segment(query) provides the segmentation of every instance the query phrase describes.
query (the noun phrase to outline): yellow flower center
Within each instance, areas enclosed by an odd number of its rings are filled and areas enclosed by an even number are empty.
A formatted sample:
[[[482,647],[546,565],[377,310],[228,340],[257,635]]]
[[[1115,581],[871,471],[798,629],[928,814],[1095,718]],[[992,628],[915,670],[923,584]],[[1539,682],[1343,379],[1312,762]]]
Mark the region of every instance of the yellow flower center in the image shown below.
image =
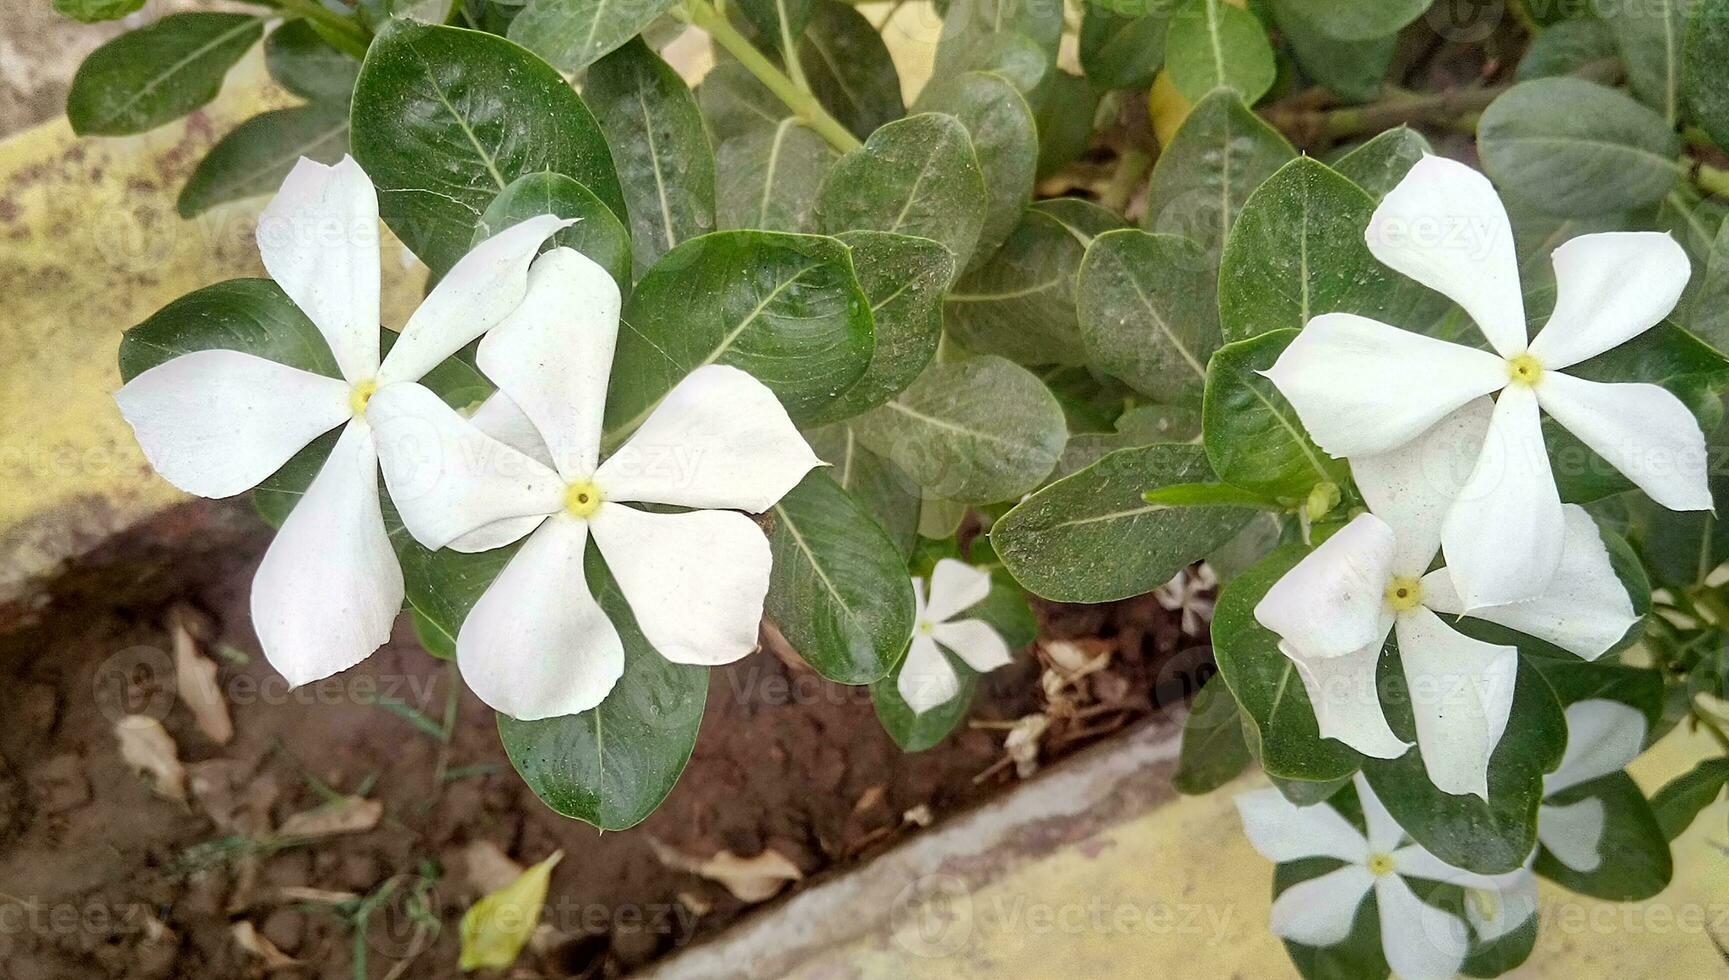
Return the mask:
[[[1500,902],[1499,897],[1495,892],[1485,889],[1475,889],[1467,888],[1465,892],[1466,902],[1476,911],[1478,918],[1487,921],[1493,921],[1499,917],[1500,911]]]
[[[599,487],[592,481],[585,480],[571,483],[567,487],[564,499],[565,510],[572,516],[585,519],[592,515],[603,503],[604,497]]]
[[[918,632],[925,635],[931,635],[934,631],[934,623],[927,620],[921,620],[917,625]]]
[[[353,415],[358,416],[364,415],[370,399],[377,390],[379,386],[376,380],[369,379],[358,383],[352,386],[350,394],[350,405]]]
[[[1375,876],[1384,876],[1392,873],[1397,869],[1392,854],[1378,853],[1370,856],[1367,863],[1368,868]]]
[[[1543,373],[1542,363],[1530,353],[1524,353],[1507,360],[1509,378],[1514,383],[1530,386],[1536,386]]]
[[[1396,612],[1404,612],[1417,607],[1421,603],[1422,589],[1420,579],[1401,577],[1393,580],[1387,587],[1385,594],[1386,601]]]

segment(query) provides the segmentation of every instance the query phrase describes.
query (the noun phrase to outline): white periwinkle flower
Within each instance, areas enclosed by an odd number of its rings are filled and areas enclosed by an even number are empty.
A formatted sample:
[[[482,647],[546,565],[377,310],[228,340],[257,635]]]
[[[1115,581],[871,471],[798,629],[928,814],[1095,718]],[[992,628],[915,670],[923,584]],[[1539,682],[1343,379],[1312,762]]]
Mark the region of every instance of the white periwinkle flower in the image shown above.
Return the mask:
[[[1566,709],[1568,742],[1560,767],[1543,778],[1544,802],[1539,809],[1538,840],[1563,865],[1581,874],[1598,870],[1602,861],[1601,849],[1606,823],[1606,811],[1602,798],[1589,797],[1567,805],[1551,803],[1546,800],[1574,787],[1625,769],[1641,752],[1647,729],[1644,713],[1624,703],[1603,698],[1576,702]]]
[[[675,385],[620,450],[601,462],[603,412],[620,316],[620,291],[607,271],[572,249],[558,247],[534,262],[525,299],[478,347],[478,365],[501,389],[471,423],[421,387],[397,386],[377,392],[370,411],[382,441],[405,448],[382,455],[385,478],[410,534],[427,548],[485,551],[528,537],[466,617],[456,642],[463,678],[485,703],[514,718],[529,720],[583,712],[601,703],[621,675],[625,658],[619,633],[590,592],[583,560],[590,533],[646,640],[671,662],[706,665],[728,664],[754,650],[772,560],[762,529],[741,512],[765,512],[819,462],[769,388],[738,368],[701,366]],[[677,513],[650,511],[629,503],[695,508]]]
[[[378,452],[366,411],[375,394],[401,388],[423,389],[412,383],[513,310],[526,293],[528,267],[543,240],[568,222],[549,215],[529,219],[484,241],[454,266],[413,314],[386,358],[379,358],[380,296],[379,216],[375,189],[357,163],[347,157],[332,167],[301,158],[261,216],[256,239],[266,270],[325,338],[343,377],[330,378],[236,350],[209,349],[176,357],[138,375],[115,395],[151,466],[174,486],[205,498],[235,495],[262,482],[311,441],[339,425],[344,428],[332,452],[270,546],[255,576],[250,602],[254,626],[267,659],[292,685],[304,684],[352,667],[387,640],[404,598],[403,578],[383,524],[377,486]]]
[[[1463,164],[1432,156],[1421,160],[1377,208],[1366,233],[1367,246],[1379,261],[1456,301],[1479,327],[1495,353],[1432,338],[1345,312],[1313,318],[1267,374],[1288,399],[1319,446],[1335,457],[1371,456],[1396,449],[1472,399],[1499,392],[1490,437],[1443,529],[1442,538],[1457,592],[1468,610],[1526,600],[1543,593],[1561,561],[1567,525],[1545,451],[1540,408],[1662,505],[1675,510],[1709,510],[1705,441],[1697,422],[1679,399],[1656,384],[1591,382],[1562,372],[1654,327],[1673,309],[1691,273],[1686,252],[1665,233],[1594,233],[1570,240],[1553,252],[1557,302],[1546,326],[1529,342],[1511,226],[1489,180]]]
[[[914,631],[896,687],[901,697],[916,714],[926,712],[953,699],[960,692],[959,678],[942,650],[951,651],[976,672],[985,673],[1011,663],[1012,657],[1006,642],[997,630],[979,618],[956,618],[986,598],[992,586],[989,572],[953,559],[939,559],[931,575],[928,603],[923,579],[913,579],[916,607]]]
[[[1383,952],[1394,975],[1409,980],[1454,977],[1469,951],[1465,922],[1449,912],[1424,902],[1411,889],[1406,879],[1450,882],[1492,893],[1528,887],[1524,869],[1498,876],[1480,876],[1445,863],[1415,842],[1405,843],[1402,829],[1371,790],[1362,774],[1352,777],[1365,819],[1366,836],[1328,804],[1298,807],[1273,788],[1240,794],[1235,800],[1248,837],[1258,852],[1275,862],[1286,863],[1311,858],[1330,858],[1345,862],[1341,867],[1286,889],[1273,903],[1270,929],[1281,938],[1317,948],[1336,945],[1349,938],[1359,908],[1372,891],[1376,900]],[[1497,916],[1494,926],[1504,934],[1525,920],[1503,927],[1506,916]]]
[[[1492,405],[1480,396],[1391,453],[1351,459],[1352,473],[1370,509],[1327,539],[1272,586],[1254,611],[1258,622],[1281,637],[1280,650],[1295,663],[1316,712],[1320,732],[1374,758],[1397,758],[1409,748],[1389,728],[1376,690],[1376,666],[1389,631],[1396,631],[1424,764],[1432,782],[1444,792],[1487,797],[1488,762],[1504,731],[1512,704],[1518,663],[1517,649],[1465,637],[1437,615],[1466,612],[1446,568],[1428,572],[1441,542],[1443,521],[1491,425]],[[1566,505],[1561,566],[1545,594],[1525,602],[1470,610],[1469,614],[1545,640],[1590,660],[1616,645],[1637,618],[1594,522],[1581,507]]]

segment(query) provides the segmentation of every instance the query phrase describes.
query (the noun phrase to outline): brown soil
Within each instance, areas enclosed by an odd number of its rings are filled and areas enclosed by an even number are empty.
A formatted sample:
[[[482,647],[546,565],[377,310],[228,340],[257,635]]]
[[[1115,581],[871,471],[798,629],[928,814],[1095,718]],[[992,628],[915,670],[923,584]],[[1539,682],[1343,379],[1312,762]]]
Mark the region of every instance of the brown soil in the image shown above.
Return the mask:
[[[392,643],[345,675],[289,693],[258,654],[246,612],[250,576],[267,538],[262,530],[242,535],[242,544],[180,570],[181,586],[126,609],[105,609],[84,597],[45,611],[35,625],[0,638],[0,688],[8,706],[0,735],[0,978],[240,977],[264,973],[261,959],[239,947],[231,929],[244,921],[301,964],[273,976],[456,978],[460,916],[479,893],[462,852],[475,841],[491,842],[525,865],[562,848],[541,931],[510,977],[615,976],[753,912],[716,883],[663,864],[650,838],[698,859],[726,850],[747,858],[770,848],[794,861],[810,881],[917,832],[919,820],[902,816],[924,805],[937,820],[1000,792],[1017,777],[1002,755],[1003,727],[966,727],[932,751],[904,756],[880,728],[866,690],[837,687],[765,650],[714,674],[700,741],[682,779],[662,808],[635,830],[605,834],[549,811],[521,784],[502,753],[489,709],[465,695],[449,747],[373,701],[393,696],[437,720],[446,705],[447,667],[420,651],[404,618]],[[982,683],[971,717],[987,724],[1046,710],[1053,718],[1042,753],[1052,759],[1120,728],[1186,687],[1179,665],[1201,663],[1206,653],[1180,634],[1175,615],[1147,598],[1101,607],[1042,607],[1045,637],[1083,637],[1086,652],[1111,652],[1110,666],[1047,698],[1040,680],[1047,655],[1029,651]],[[169,598],[189,602],[217,624],[201,647],[217,661],[237,734],[223,747],[201,733],[186,705],[174,701],[165,615]],[[112,721],[136,710],[154,713],[172,736],[196,786],[189,806],[159,797],[121,760]],[[324,800],[320,792],[366,793],[386,808],[378,829],[273,851],[246,844]],[[350,907],[312,899],[304,889],[375,896],[385,890],[359,942]],[[409,914],[418,889],[438,919],[436,933]]]

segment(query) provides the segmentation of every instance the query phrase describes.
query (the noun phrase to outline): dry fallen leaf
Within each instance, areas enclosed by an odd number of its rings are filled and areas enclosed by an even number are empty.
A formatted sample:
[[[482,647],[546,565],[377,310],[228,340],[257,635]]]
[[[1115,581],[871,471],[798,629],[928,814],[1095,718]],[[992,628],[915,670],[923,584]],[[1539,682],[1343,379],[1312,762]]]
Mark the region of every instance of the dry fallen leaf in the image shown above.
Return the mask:
[[[1011,729],[1005,739],[1004,746],[1005,752],[1014,761],[1018,776],[1023,779],[1031,776],[1038,770],[1040,742],[1050,723],[1048,717],[1042,714],[1035,714],[1022,717]]]
[[[552,870],[562,858],[563,852],[559,851],[528,869],[503,888],[488,894],[470,908],[462,918],[460,929],[461,941],[460,967],[464,971],[485,967],[502,968],[510,966],[539,926]]]
[[[234,731],[228,707],[217,680],[218,665],[200,653],[190,621],[192,614],[178,608],[170,613],[169,620],[175,654],[176,683],[179,696],[192,712],[199,729],[219,745],[226,745],[233,739]]]
[[[232,925],[231,932],[237,944],[243,949],[260,959],[265,971],[269,972],[298,966],[301,962],[289,956],[277,947],[267,938],[258,932],[251,922],[242,920]]]
[[[477,840],[469,844],[461,851],[468,880],[483,895],[501,890],[523,874],[524,868],[509,857],[496,843],[486,840]]]
[[[744,858],[724,849],[708,859],[691,857],[650,837],[649,841],[658,859],[668,867],[697,874],[720,884],[742,902],[753,903],[764,901],[778,893],[788,882],[802,879],[802,874],[796,865],[778,852],[766,850],[752,858]]]
[[[381,802],[356,796],[346,796],[314,809],[292,815],[276,830],[276,837],[318,838],[369,831],[377,826],[383,814],[383,806]]]
[[[331,890],[302,886],[282,886],[277,891],[277,897],[284,902],[299,902],[328,905],[341,905],[359,900],[361,896],[353,892]]]
[[[157,794],[184,804],[187,800],[186,772],[178,758],[177,747],[172,738],[156,719],[143,715],[129,715],[117,720],[114,729],[124,761],[149,781]]]

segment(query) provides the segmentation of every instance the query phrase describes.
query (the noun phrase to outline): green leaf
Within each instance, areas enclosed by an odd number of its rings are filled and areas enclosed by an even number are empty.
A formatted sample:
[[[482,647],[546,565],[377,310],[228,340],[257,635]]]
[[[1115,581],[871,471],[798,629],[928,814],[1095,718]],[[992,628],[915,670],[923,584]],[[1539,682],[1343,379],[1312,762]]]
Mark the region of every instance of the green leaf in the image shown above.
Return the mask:
[[[642,32],[658,17],[672,7],[676,0],[529,0],[508,26],[510,39],[532,50],[564,72],[578,72]]]
[[[993,527],[990,538],[1005,566],[1029,592],[1057,602],[1105,602],[1146,593],[1170,580],[1176,573],[1234,536],[1257,511],[1234,507],[1178,508],[1144,502],[1143,493],[1158,487],[1206,482],[1214,476],[1200,447],[1189,445],[1157,445],[1113,451],[1097,462],[1040,490],[1008,511]]]
[[[1319,28],[1289,6],[1275,3],[1272,8],[1279,29],[1305,73],[1346,102],[1366,102],[1380,94],[1397,47],[1398,33],[1360,40],[1342,40]]]
[[[1574,74],[1582,67],[1593,62],[1619,57],[1619,48],[1615,34],[1604,21],[1594,18],[1578,18],[1560,22],[1544,29],[1534,38],[1518,66],[1516,77],[1521,81]]]
[[[1128,227],[1128,223],[1117,213],[1087,200],[1071,197],[1037,200],[1030,207],[1056,220],[1084,247],[1090,246],[1095,238],[1108,232]]]
[[[1650,804],[1666,840],[1673,841],[1686,831],[1702,811],[1718,799],[1729,784],[1729,756],[1703,760],[1693,769],[1663,786],[1652,799]]]
[[[914,599],[903,556],[872,514],[820,469],[811,472],[771,510],[773,565],[765,610],[795,650],[824,677],[841,684],[868,684],[885,676],[906,647],[914,626]]]
[[[842,423],[809,430],[804,433],[814,452],[832,467],[828,472],[834,481],[873,516],[888,535],[903,558],[910,558],[917,544],[921,500],[918,486],[889,461],[865,448],[858,440],[850,425]]]
[[[1240,711],[1226,683],[1215,675],[1197,694],[1185,720],[1177,769],[1172,778],[1173,784],[1179,792],[1188,795],[1203,795],[1226,785],[1244,770],[1253,759],[1243,738]]]
[[[1322,452],[1309,437],[1294,409],[1263,374],[1298,335],[1296,330],[1280,330],[1222,347],[1210,361],[1203,410],[1203,430],[1207,456],[1221,480],[1293,505],[1303,502],[1318,483],[1345,484],[1346,466]]]
[[[312,101],[338,103],[345,116],[360,67],[360,61],[334,47],[316,32],[306,20],[294,20],[282,25],[268,35],[264,45],[266,64],[273,79],[294,94]]]
[[[733,138],[747,134],[771,130],[786,120],[796,118],[787,107],[742,64],[730,60],[718,64],[704,77],[696,92],[701,112],[715,140],[721,144]]]
[[[490,34],[393,19],[373,41],[356,84],[351,139],[354,154],[378,188],[380,212],[394,233],[439,276],[467,251],[477,221],[497,194],[524,174],[550,171],[573,177],[600,197],[623,222],[629,217],[602,129],[574,91],[553,68],[511,42]]]
[[[1667,887],[1673,875],[1672,856],[1664,827],[1634,780],[1624,772],[1617,772],[1571,788],[1547,800],[1545,805],[1566,806],[1591,798],[1601,804],[1603,817],[1602,837],[1598,847],[1601,863],[1593,870],[1582,873],[1569,868],[1545,849],[1540,849],[1533,867],[1539,874],[1576,893],[1610,901],[1638,901],[1651,898]]]
[[[1383,132],[1346,153],[1333,162],[1334,169],[1369,195],[1377,203],[1401,181],[1412,167],[1424,156],[1432,153],[1432,147],[1421,134],[1406,126],[1400,126]]]
[[[95,23],[120,19],[142,8],[145,0],[54,0],[53,5],[56,11],[66,17],[85,23]]]
[[[1085,249],[1062,223],[1041,211],[1028,208],[1001,247],[954,283],[942,303],[944,326],[952,338],[973,352],[1001,355],[1024,365],[1085,364],[1088,356],[1081,342],[1076,310],[1076,277]]]
[[[966,503],[986,503],[1013,499],[1035,488],[1054,467],[1067,436],[1061,408],[1037,377],[1004,358],[984,355],[957,362],[932,364],[897,398],[856,419],[855,428],[865,446],[894,463],[931,496]]]
[[[928,366],[940,343],[943,325],[942,301],[944,288],[953,277],[953,259],[947,249],[931,240],[877,231],[853,231],[837,236],[849,247],[860,287],[869,303],[875,326],[876,345],[865,374],[839,397],[814,414],[811,421],[816,424],[850,418],[877,407],[902,392]]]
[[[630,217],[636,269],[641,272],[678,243],[715,230],[716,164],[696,101],[679,75],[638,39],[618,48],[589,67],[584,92],[612,148]]]
[[[939,652],[949,663],[959,682],[959,691],[955,697],[922,713],[915,713],[898,692],[898,679],[905,665],[904,657],[895,664],[890,674],[871,685],[872,700],[878,718],[884,729],[904,752],[921,752],[940,744],[968,715],[979,681],[979,676],[957,657],[939,647]]]
[[[899,77],[882,37],[866,17],[847,4],[829,0],[817,0],[800,47],[800,63],[813,94],[842,125],[862,138],[905,113]]]
[[[1528,662],[1520,663],[1509,720],[1488,767],[1488,801],[1472,795],[1451,795],[1438,790],[1430,781],[1421,758],[1420,747],[1395,760],[1364,759],[1363,770],[1375,792],[1408,834],[1447,864],[1484,874],[1500,874],[1521,867],[1536,843],[1537,810],[1543,794],[1541,777],[1558,766],[1565,746],[1566,721],[1561,704],[1539,672]],[[1414,734],[1408,693],[1395,656],[1383,658],[1383,675],[1395,678],[1381,698],[1394,732],[1409,741]]]
[[[1272,47],[1257,16],[1224,0],[1190,0],[1172,16],[1164,51],[1167,69],[1178,90],[1192,101],[1198,101],[1216,88],[1228,87],[1236,90],[1246,104],[1252,104],[1270,89],[1277,73]]]
[[[605,268],[624,292],[630,289],[632,257],[630,234],[611,209],[589,189],[573,178],[559,173],[541,172],[519,176],[487,206],[475,227],[471,244],[477,244],[496,233],[531,217],[546,214],[578,219],[577,223],[556,233],[547,247],[571,247]]]
[[[1072,433],[1054,476],[1059,478],[1079,471],[1118,449],[1149,446],[1154,444],[1198,441],[1201,430],[1199,409],[1161,405],[1144,405],[1128,410],[1115,420],[1113,433]]]
[[[789,116],[770,128],[756,128],[722,142],[715,155],[717,224],[722,228],[742,228],[792,232],[816,231],[816,208],[822,181],[837,157],[824,139]]]
[[[1360,755],[1341,742],[1321,737],[1313,707],[1295,664],[1279,650],[1279,637],[1258,623],[1252,611],[1269,589],[1309,552],[1300,543],[1281,547],[1227,585],[1219,596],[1212,625],[1212,643],[1220,674],[1240,706],[1258,746],[1257,754],[1269,775],[1310,783],[1332,781],[1352,775],[1364,761]]]
[[[1204,388],[1207,361],[1220,344],[1214,266],[1199,246],[1184,237],[1125,229],[1098,235],[1087,249],[1075,286],[1080,335],[1092,366],[1121,380],[1147,396],[1165,402],[1191,402]]]
[[[855,277],[848,247],[833,238],[754,231],[726,231],[688,240],[669,251],[643,276],[626,305],[615,357],[606,415],[609,442],[614,444],[636,429],[671,388],[698,366],[719,363],[744,369],[773,390],[796,423],[810,419],[864,375],[874,350],[872,313]]]
[[[818,199],[818,224],[827,231],[876,230],[928,238],[942,244],[954,255],[958,272],[973,254],[984,220],[987,198],[984,180],[966,128],[952,116],[925,112],[887,124],[873,133],[863,146],[840,157],[825,179]]]
[[[1666,694],[1663,671],[1655,668],[1636,667],[1614,662],[1607,657],[1594,661],[1587,661],[1557,648],[1537,649],[1529,638],[1509,631],[1488,638],[1493,642],[1518,646],[1529,655],[1529,660],[1549,684],[1564,708],[1585,700],[1613,700],[1634,708],[1645,716],[1648,731],[1654,730],[1662,718]]]
[[[975,250],[967,261],[958,263],[964,271],[986,261],[1016,228],[1022,213],[1031,200],[1039,150],[1035,118],[1025,99],[1004,76],[985,72],[968,72],[945,79],[926,88],[915,105],[916,111],[946,113],[956,118],[968,132],[986,188],[986,207]]]
[[[262,36],[264,19],[242,13],[174,13],[151,24],[116,37],[94,50],[73,75],[65,111],[74,132],[79,135],[127,135],[146,131],[186,115],[211,101],[219,92],[225,75]]]
[[[499,735],[511,762],[531,790],[553,810],[605,830],[625,830],[647,817],[671,791],[692,752],[705,707],[709,671],[705,667],[675,664],[664,658],[648,644],[609,572],[591,548],[585,572],[604,611],[618,632],[625,650],[624,673],[600,706],[580,714],[526,722],[498,714]]]
[[[1659,111],[1671,126],[1678,120],[1680,108],[1683,42],[1688,12],[1693,0],[1645,0],[1639,3],[1628,3],[1617,0],[1595,0],[1593,5],[1597,14],[1614,35],[1627,71],[1629,85],[1640,100]]]
[[[1278,6],[1298,16],[1329,36],[1343,40],[1361,41],[1384,37],[1393,34],[1422,15],[1434,0],[1276,0]]]
[[[1685,318],[1684,325],[1702,340],[1719,350],[1729,349],[1729,231],[1729,221],[1719,225],[1704,258],[1703,268],[1691,297],[1684,301]]]
[[[1033,107],[1039,148],[1035,177],[1041,180],[1056,173],[1085,154],[1091,148],[1094,123],[1105,92],[1084,77],[1059,68],[1051,71],[1039,87],[1028,96],[1029,104]]]
[[[1486,170],[1506,194],[1554,215],[1580,217],[1649,206],[1661,199],[1683,174],[1676,158],[1680,152],[1679,138],[1661,116],[1618,91],[1576,78],[1549,78],[1519,83],[1491,103],[1478,125],[1479,149]]]
[[[740,8],[750,22],[757,30],[762,41],[769,47],[784,54],[787,45],[783,44],[783,39],[798,39],[811,17],[814,0],[740,0]]]
[[[1197,508],[1218,506],[1233,507],[1251,507],[1283,513],[1284,508],[1275,501],[1256,493],[1229,484],[1213,482],[1199,483],[1175,484],[1148,490],[1141,497],[1146,503],[1175,507]]]
[[[948,5],[938,43],[931,77],[934,83],[975,70],[1004,71],[1020,83],[1022,91],[1028,91],[1041,79],[1043,72],[1032,73],[1028,60],[1027,40],[1042,54],[1038,67],[1046,69],[1055,62],[1064,25],[1062,0],[953,0]]]
[[[1151,5],[1145,13],[1116,10],[1104,3],[1086,3],[1084,7],[1079,38],[1079,59],[1087,78],[1102,88],[1143,90],[1150,87],[1165,58],[1165,46],[1170,20],[1170,9],[1160,5]]]
[[[349,113],[347,103],[314,103],[264,112],[241,123],[213,146],[184,185],[176,203],[181,218],[192,218],[219,204],[275,192],[302,156],[327,164],[337,164],[349,148]]]
[[[223,281],[182,296],[125,332],[118,351],[121,378],[128,382],[147,369],[188,353],[211,349],[235,350],[338,379],[341,373],[325,339],[308,319],[272,280],[243,278]]]
[[[1152,174],[1147,211],[1141,225],[1149,231],[1187,236],[1201,245],[1210,256],[1218,255],[1247,197],[1260,183],[1297,155],[1287,140],[1247,109],[1233,92],[1221,91],[1208,95],[1195,106],[1159,158]]]
[[[1729,64],[1729,0],[1699,0],[1690,19],[1685,39],[1682,84],[1687,108],[1694,121],[1707,132],[1719,147],[1729,146],[1729,88],[1723,85],[1723,65]]]

